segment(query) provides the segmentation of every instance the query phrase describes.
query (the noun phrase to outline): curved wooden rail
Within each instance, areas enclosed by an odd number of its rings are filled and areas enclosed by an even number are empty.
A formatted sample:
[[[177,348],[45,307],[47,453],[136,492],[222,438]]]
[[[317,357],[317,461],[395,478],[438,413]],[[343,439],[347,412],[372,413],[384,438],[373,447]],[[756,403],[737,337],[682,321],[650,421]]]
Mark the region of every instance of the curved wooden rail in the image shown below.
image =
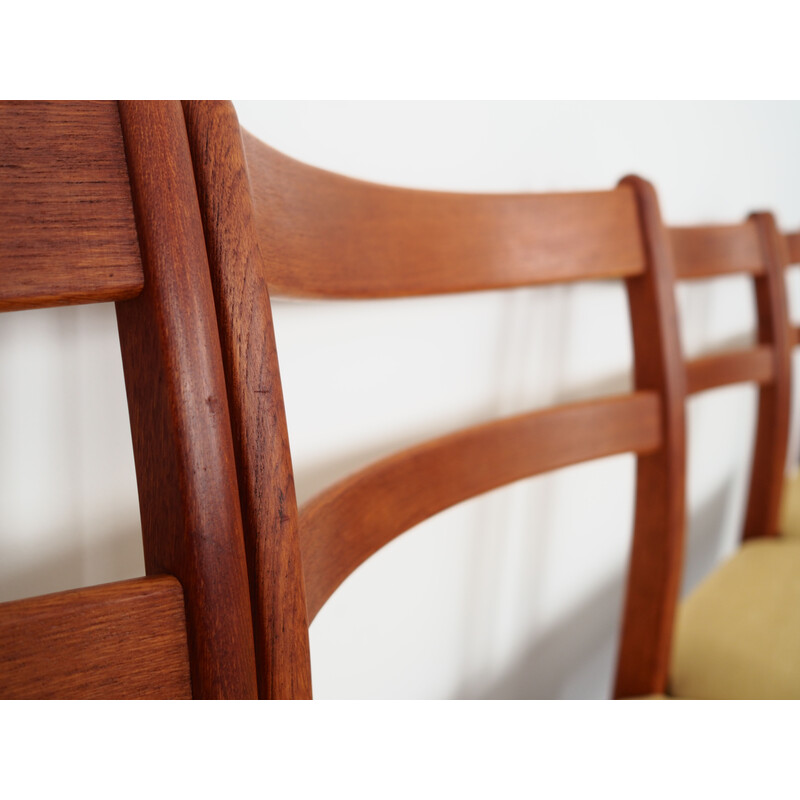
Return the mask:
[[[742,273],[754,275],[764,274],[764,266],[757,229],[752,219],[736,225],[694,227],[674,227],[669,229],[669,233],[677,277],[681,279],[695,279]]]
[[[310,622],[341,582],[372,554],[403,532],[427,518],[459,502],[517,480],[584,461],[626,452],[646,453],[655,451],[662,442],[660,400],[655,392],[638,393],[537,411],[473,427],[426,443],[383,460],[346,479],[311,500],[300,512],[300,541]]]
[[[767,346],[759,346],[750,349],[711,355],[696,359],[687,364],[687,392],[693,394],[727,385],[746,382],[754,382],[760,385],[768,383],[774,379],[774,360],[771,348]]]
[[[612,191],[540,195],[460,194],[393,188],[350,179],[294,161],[243,132],[255,212],[255,224],[266,265],[271,293],[297,296],[353,298],[402,296],[490,289],[572,280],[631,276],[643,272],[644,256],[632,190],[624,185]]]

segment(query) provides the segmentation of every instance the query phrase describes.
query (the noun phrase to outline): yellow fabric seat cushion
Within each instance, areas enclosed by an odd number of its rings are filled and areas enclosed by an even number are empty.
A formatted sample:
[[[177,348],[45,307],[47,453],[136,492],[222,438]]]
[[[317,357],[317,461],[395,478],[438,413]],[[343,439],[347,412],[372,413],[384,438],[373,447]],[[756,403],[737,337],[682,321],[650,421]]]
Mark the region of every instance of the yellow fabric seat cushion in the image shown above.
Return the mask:
[[[757,699],[800,698],[800,540],[760,539],[745,543],[737,553],[706,579],[681,605],[678,612],[673,642],[669,694],[674,697],[705,699]]]
[[[800,538],[800,470],[797,470],[785,480],[782,493],[780,515],[780,529],[785,537]]]
[[[632,700],[663,700],[674,699],[669,696],[662,694],[651,694],[649,695],[640,696],[629,698],[625,698]]]

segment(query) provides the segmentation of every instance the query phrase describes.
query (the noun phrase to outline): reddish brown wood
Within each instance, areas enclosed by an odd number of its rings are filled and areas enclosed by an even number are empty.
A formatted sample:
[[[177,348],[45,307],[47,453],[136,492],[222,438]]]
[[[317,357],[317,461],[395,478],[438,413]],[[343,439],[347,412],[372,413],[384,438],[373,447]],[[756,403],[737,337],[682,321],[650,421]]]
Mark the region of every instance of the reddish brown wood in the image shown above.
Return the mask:
[[[624,452],[651,453],[661,445],[659,397],[651,391],[538,411],[488,423],[446,436],[390,457],[337,484],[301,508],[300,529],[309,616],[312,620],[329,596],[356,567],[398,535],[432,515],[466,499],[520,479],[584,461]]]
[[[764,268],[756,225],[751,219],[746,222],[736,225],[691,227],[674,227],[669,229],[669,236],[672,248],[676,275],[679,279],[705,278],[738,273],[757,275],[763,274]]]
[[[783,487],[790,414],[791,376],[791,340],[785,286],[784,271],[789,259],[785,238],[779,234],[773,216],[768,213],[755,213],[749,218],[757,228],[765,272],[754,281],[758,319],[758,343],[771,349],[774,362],[774,379],[760,388],[756,438],[752,466],[749,496],[743,535],[745,539],[777,535],[781,492]]]
[[[298,540],[296,500],[265,270],[253,225],[253,213],[246,168],[237,118],[231,103],[187,102],[184,107],[206,237],[228,388],[249,567],[260,697],[270,699],[311,697],[311,683],[305,595]]]
[[[680,357],[673,292],[674,269],[652,186],[632,178],[611,193],[534,196],[467,196],[393,189],[361,183],[298,164],[245,135],[245,146],[254,197],[255,223],[273,292],[320,297],[379,297],[480,289],[599,277],[627,276],[635,339],[637,387],[665,403],[657,437],[643,451],[639,466],[637,522],[625,627],[621,649],[619,693],[624,694],[636,683],[645,685],[641,692],[664,690],[672,623],[680,576],[684,522],[684,420],[685,376]],[[541,414],[523,416],[537,431],[526,438],[519,421],[492,424],[481,434],[471,431],[455,435],[453,442],[434,442],[378,464],[323,493],[300,512],[300,539],[310,619],[345,576],[368,556],[403,530],[454,502],[518,478],[579,459],[565,434],[545,437],[568,410],[560,409],[540,429]],[[590,423],[598,404],[582,418],[583,446],[609,434],[602,414]],[[625,424],[642,424],[643,418],[632,414]],[[591,446],[579,456],[590,458]]]
[[[244,141],[255,208],[255,225],[267,267],[271,293],[320,297],[383,297],[477,290],[583,279],[631,276],[642,272],[644,260],[632,193],[627,186],[610,192],[538,195],[475,195],[407,190],[361,182],[303,165],[277,152],[245,132]]]
[[[143,279],[117,108],[115,102],[3,102],[0,111],[0,311],[122,299],[135,296],[142,289]]]
[[[0,699],[147,699],[192,698],[182,590],[177,580],[167,575],[115,583],[0,604]]]
[[[145,289],[138,298],[116,304],[136,463],[147,573],[171,573],[180,579],[185,597],[188,636],[194,696],[202,698],[238,698],[258,696],[244,543],[226,390],[203,232],[183,114],[179,102],[124,102],[119,107],[145,277]]]
[[[787,266],[791,264],[800,264],[800,232],[798,232],[786,235],[787,261]]]
[[[685,522],[685,373],[679,344],[674,287],[675,276],[669,237],[662,223],[655,191],[650,184],[636,177],[628,177],[622,183],[634,190],[639,204],[640,220],[647,249],[647,268],[643,275],[627,279],[634,348],[634,378],[637,391],[656,391],[662,400],[662,449],[638,459],[634,536],[628,577],[614,696],[625,697],[664,693],[666,687],[673,624],[681,577]]]
[[[732,384],[744,382],[754,382],[758,384],[771,383],[775,375],[775,364],[771,348],[766,346],[760,346],[745,350],[715,354],[696,359],[687,363],[687,392],[692,394]]]
[[[679,276],[686,278],[745,272],[754,275],[758,317],[758,346],[747,353],[731,353],[705,358],[688,365],[689,390],[693,392],[741,380],[756,380],[761,386],[759,397],[759,413],[744,534],[745,538],[776,534],[778,510],[782,485],[788,433],[790,382],[790,349],[798,338],[789,324],[785,293],[783,271],[789,262],[791,238],[779,235],[769,214],[755,214],[741,225],[673,229],[671,233]]]
[[[800,342],[800,327],[791,327],[789,333],[789,341],[791,346],[797,346]]]

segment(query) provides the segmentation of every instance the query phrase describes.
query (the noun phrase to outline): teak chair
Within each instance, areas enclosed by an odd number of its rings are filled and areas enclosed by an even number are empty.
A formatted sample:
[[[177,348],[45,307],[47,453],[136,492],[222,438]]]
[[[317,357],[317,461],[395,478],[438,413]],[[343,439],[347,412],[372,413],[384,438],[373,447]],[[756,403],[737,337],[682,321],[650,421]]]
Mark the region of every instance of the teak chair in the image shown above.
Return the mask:
[[[757,423],[743,533],[744,546],[709,577],[682,603],[678,615],[669,686],[671,694],[681,697],[716,698],[800,697],[797,668],[800,654],[796,609],[800,603],[800,548],[786,547],[779,537],[779,508],[784,480],[790,413],[791,373],[790,352],[793,341],[789,323],[784,278],[790,255],[770,213],[757,213],[740,225],[670,229],[670,237],[678,279],[693,280],[740,274],[753,277],[758,322],[756,346],[743,350],[714,354],[686,363],[688,395],[742,382],[755,382],[759,387]]]
[[[139,490],[147,577],[0,605],[0,697],[178,697],[225,698],[256,696],[256,675],[242,528],[227,401],[205,245],[183,115],[178,103],[97,102],[89,103],[3,103],[0,107],[0,311],[114,300],[116,304]]]
[[[628,178],[612,191],[545,195],[464,195],[395,189],[352,180],[309,167],[281,155],[240,130],[231,104],[191,102],[184,105],[216,302],[228,389],[251,585],[260,696],[270,698],[307,697],[311,695],[307,626],[335,589],[359,564],[403,531],[451,505],[504,484],[578,462],[624,452],[638,454],[635,528],[615,694],[621,697],[663,692],[666,686],[673,614],[679,586],[684,524],[684,376],[677,333],[668,241],[652,186],[637,178]],[[297,512],[270,313],[269,293],[320,298],[378,298],[504,288],[603,278],[623,278],[629,297],[635,359],[634,393],[533,412],[467,429],[390,457],[329,488]]]
[[[787,537],[800,537],[800,471],[795,464],[791,474],[786,480],[782,497],[780,525],[781,533]],[[789,265],[800,265],[800,231],[784,236]],[[793,348],[800,343],[800,328],[790,325],[790,342]]]
[[[395,189],[351,180],[297,163],[242,132],[230,103],[122,102],[0,105],[0,203],[10,224],[0,229],[0,310],[115,300],[137,468],[147,578],[0,605],[0,697],[311,697],[308,624],[346,576],[383,545],[433,513],[490,489],[570,464],[628,451],[638,454],[634,530],[615,689],[617,698],[665,693],[669,678],[672,632],[681,574],[685,509],[685,404],[687,378],[677,332],[672,246],[680,246],[662,225],[653,186],[632,176],[610,191],[541,195],[464,195]],[[634,390],[628,394],[536,411],[473,427],[397,454],[329,488],[297,512],[268,293],[323,298],[371,298],[472,291],[604,278],[623,279],[629,299],[634,357]],[[754,352],[688,369],[689,389],[699,390],[737,379],[757,379],[773,394],[761,406],[777,409],[778,335],[770,328]],[[757,217],[745,227],[759,230],[761,255],[769,254],[768,217]],[[768,305],[777,302],[773,281],[760,291]],[[757,462],[775,466],[775,449]],[[772,260],[750,270],[760,279]],[[775,498],[767,492],[767,517]]]

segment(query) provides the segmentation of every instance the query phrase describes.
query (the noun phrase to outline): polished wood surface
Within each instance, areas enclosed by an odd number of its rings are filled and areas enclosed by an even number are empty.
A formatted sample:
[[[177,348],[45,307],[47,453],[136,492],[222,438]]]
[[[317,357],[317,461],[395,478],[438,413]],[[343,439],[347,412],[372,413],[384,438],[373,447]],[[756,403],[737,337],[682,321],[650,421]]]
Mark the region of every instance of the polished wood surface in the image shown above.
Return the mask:
[[[765,272],[757,228],[752,219],[738,225],[683,227],[671,227],[669,233],[677,278],[682,279],[706,278],[739,273],[759,275]]]
[[[139,493],[147,574],[168,573],[179,578],[184,593],[194,696],[201,698],[245,698],[258,696],[245,550],[227,396],[205,241],[182,108],[179,102],[124,102],[119,107],[145,277],[145,288],[137,298],[117,303],[117,315],[130,414]]]
[[[302,164],[284,156],[245,132],[244,142],[255,208],[254,222],[267,267],[270,292],[281,295],[341,298],[387,297],[478,290],[595,278],[624,277],[641,273],[644,265],[643,247],[637,225],[633,194],[627,186],[614,191],[541,195],[470,195],[400,189],[353,180]]]
[[[675,273],[670,238],[662,224],[655,194],[650,184],[635,178],[625,180],[612,194],[548,195],[521,197],[446,195],[373,186],[299,165],[245,135],[245,146],[254,194],[256,222],[272,291],[293,295],[332,297],[377,297],[490,288],[602,277],[625,277],[630,303],[635,355],[636,389],[660,397],[660,446],[641,454],[638,462],[636,519],[616,689],[617,697],[665,691],[672,629],[681,575],[685,521],[685,369],[681,359],[674,296]],[[506,480],[514,480],[513,459],[498,458],[489,476],[472,485],[473,476],[459,477],[459,467],[438,465],[463,463],[455,448],[428,444],[421,448],[441,475],[446,497],[422,502],[438,483],[417,485],[416,451],[388,459],[326,491],[300,511],[300,532],[309,614],[312,619],[332,591],[361,561],[408,526],[465,497],[500,484],[504,469],[513,468]],[[699,275],[716,274],[720,268],[712,261]],[[487,434],[483,449],[502,441]],[[685,251],[702,255],[704,250],[689,243]],[[559,440],[554,452],[567,445]]]
[[[267,283],[267,276],[253,224],[253,210],[237,117],[231,103],[185,102],[184,109],[204,227],[219,324],[228,391],[249,568],[260,697],[270,699],[311,697],[311,682],[305,594],[299,548],[296,501]]]
[[[662,447],[656,452],[639,457],[637,467],[635,520],[614,692],[616,697],[630,697],[664,693],[667,682],[671,641],[682,570],[685,530],[685,372],[680,349],[674,291],[675,272],[669,237],[661,219],[656,193],[651,184],[637,177],[627,177],[622,183],[634,191],[638,203],[640,224],[647,250],[647,268],[643,275],[627,279],[627,283],[634,351],[634,384],[637,391],[657,391],[662,403]]]
[[[787,265],[793,265],[800,264],[800,232],[798,232],[786,235],[787,259]]]
[[[356,567],[395,537],[429,517],[457,503],[513,481],[588,460],[625,452],[652,453],[662,444],[659,397],[651,391],[532,412],[483,424],[421,445],[387,458],[326,490],[300,509],[300,534],[309,616],[312,620],[330,595]]]
[[[243,143],[229,103],[123,102],[115,104],[33,104],[30,109],[0,106],[0,133],[11,129],[13,146],[0,138],[2,186],[12,186],[12,225],[0,231],[1,291],[0,309],[116,299],[136,462],[148,579],[0,605],[0,643],[9,642],[0,677],[10,696],[160,696],[303,698],[311,696],[307,625],[349,573],[392,538],[446,507],[508,483],[585,460],[626,452],[638,454],[635,521],[615,688],[618,698],[664,692],[683,555],[685,518],[685,400],[688,394],[746,380],[760,385],[758,430],[745,536],[774,534],[788,427],[788,352],[798,335],[787,321],[782,275],[798,244],[778,235],[771,215],[757,214],[741,225],[665,231],[652,185],[631,176],[610,192],[533,195],[473,195],[415,191],[367,184],[297,163],[245,134]],[[326,490],[297,512],[268,291],[294,296],[344,298],[405,296],[622,277],[627,288],[633,333],[634,393],[533,412],[457,432],[382,460]],[[674,296],[675,280],[743,273],[755,277],[759,324],[758,346],[682,363]],[[39,142],[29,114],[40,114],[45,132]]]
[[[135,296],[142,288],[143,278],[116,102],[4,102],[0,106],[0,311],[122,299]]]
[[[765,273],[754,281],[758,321],[757,334],[759,345],[771,348],[774,365],[774,378],[760,388],[754,452],[751,471],[750,488],[743,535],[744,539],[778,535],[780,499],[784,481],[789,430],[791,391],[791,340],[784,272],[789,260],[785,238],[779,234],[773,215],[764,212],[751,215],[750,221],[757,227]]]
[[[115,583],[0,604],[0,699],[147,699],[192,698],[182,590],[177,580],[167,575]]]
[[[790,248],[791,237],[780,235],[770,214],[752,214],[745,224],[672,229],[670,233],[678,276],[685,279],[749,272],[754,281],[758,327],[758,346],[744,351],[707,356],[687,364],[688,390],[693,393],[742,381],[755,381],[759,386],[758,416],[750,485],[743,535],[744,539],[776,535],[789,429],[791,378],[790,350],[797,340],[797,334],[789,322],[784,271],[791,261]]]
[[[754,382],[760,385],[772,382],[775,376],[775,364],[771,347],[760,346],[749,349],[709,355],[687,362],[687,390],[690,395],[732,384],[747,382]]]

